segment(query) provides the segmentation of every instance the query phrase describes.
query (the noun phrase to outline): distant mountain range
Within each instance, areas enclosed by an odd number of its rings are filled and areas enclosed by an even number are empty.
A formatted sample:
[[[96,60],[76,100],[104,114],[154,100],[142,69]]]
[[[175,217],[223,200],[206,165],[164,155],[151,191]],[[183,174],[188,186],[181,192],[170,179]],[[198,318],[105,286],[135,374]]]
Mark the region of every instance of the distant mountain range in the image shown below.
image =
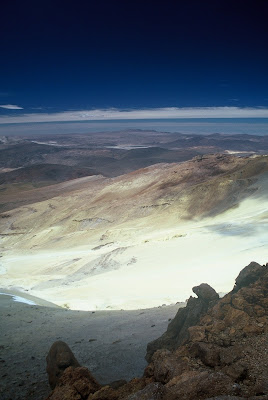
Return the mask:
[[[242,156],[252,154],[264,154],[268,152],[268,136],[238,135],[222,135],[218,134],[206,135],[185,135],[178,133],[136,130],[126,131],[66,135],[38,135],[26,137],[4,136],[0,137],[0,190],[2,194],[6,194],[30,190],[35,187],[46,186],[80,177],[100,174],[106,177],[114,177],[159,163],[170,163],[187,161],[199,155],[218,153],[227,154],[237,154]]]

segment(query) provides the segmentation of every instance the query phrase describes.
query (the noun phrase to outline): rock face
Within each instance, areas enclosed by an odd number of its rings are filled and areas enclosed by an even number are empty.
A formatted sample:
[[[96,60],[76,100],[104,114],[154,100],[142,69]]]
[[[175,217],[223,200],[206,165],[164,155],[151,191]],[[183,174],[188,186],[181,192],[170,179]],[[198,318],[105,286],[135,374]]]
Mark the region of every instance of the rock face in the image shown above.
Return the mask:
[[[65,369],[71,366],[74,367],[80,367],[80,365],[76,359],[74,355],[68,345],[62,341],[58,341],[53,343],[46,358],[47,365],[46,370],[48,374],[50,387],[54,389],[63,373]]]
[[[246,398],[268,398],[268,265],[262,266],[256,263],[251,263],[238,276],[234,290],[221,299],[202,316],[197,324],[188,328],[189,339],[181,346],[177,347],[175,351],[161,350],[156,351],[152,357],[152,361],[145,370],[145,376],[151,376],[171,391],[162,398],[166,400],[173,399],[201,399],[213,398],[222,395]]]
[[[250,264],[241,271],[236,279],[235,284],[235,286],[233,292],[235,292],[242,288],[243,286],[247,286],[250,284],[255,282],[263,273],[263,267],[259,265],[259,264],[255,262],[251,262]]]
[[[51,400],[65,399],[104,400],[219,400],[235,399],[268,400],[268,265],[262,266],[256,263],[251,263],[239,274],[234,289],[223,298],[219,299],[215,291],[205,283],[193,289],[199,298],[190,298],[184,310],[180,310],[162,337],[155,341],[149,356],[150,362],[146,368],[142,378],[135,379],[115,389],[110,386],[100,387],[86,368],[70,368],[66,369],[49,398]]]
[[[58,380],[56,388],[48,398],[52,400],[72,399],[77,400],[83,399],[87,399],[89,395],[94,393],[100,389],[101,387],[90,373],[87,368],[81,367],[73,368],[75,367],[68,367],[63,373],[60,379]]]
[[[202,316],[207,312],[208,308],[214,305],[218,301],[219,297],[215,290],[207,284],[202,283],[202,284],[193,288],[193,292],[199,297],[197,298],[190,297],[185,308],[179,309],[174,319],[169,324],[166,332],[159,338],[149,343],[147,349],[146,360],[150,362],[155,351],[159,349],[163,349],[174,350],[186,340],[189,335],[188,328],[197,324]]]

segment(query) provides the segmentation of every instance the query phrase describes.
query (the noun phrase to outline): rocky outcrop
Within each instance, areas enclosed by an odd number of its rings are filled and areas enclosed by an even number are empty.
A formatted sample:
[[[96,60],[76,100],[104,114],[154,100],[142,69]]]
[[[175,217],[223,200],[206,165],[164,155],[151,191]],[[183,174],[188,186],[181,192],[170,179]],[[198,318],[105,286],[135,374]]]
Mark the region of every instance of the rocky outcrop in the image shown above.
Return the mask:
[[[163,399],[163,396],[168,392],[164,385],[158,382],[154,382],[149,384],[145,387],[145,388],[137,392],[130,396],[129,396],[127,400],[151,400],[149,399],[159,400]]]
[[[251,263],[238,276],[234,290],[221,299],[203,315],[197,325],[188,328],[189,338],[183,345],[178,347],[175,351],[159,350],[153,355],[152,360],[145,371],[145,376],[152,377],[170,390],[172,394],[162,397],[166,400],[173,399],[204,399],[216,397],[221,395],[238,396],[252,399],[256,396],[268,396],[268,281],[268,265],[262,266],[256,263]]]
[[[49,398],[51,400],[65,399],[104,400],[236,400],[268,400],[268,265],[262,266],[256,263],[251,263],[237,277],[235,288],[221,300],[212,288],[205,284],[193,288],[194,292],[198,295],[197,299],[191,297],[182,314],[180,310],[162,337],[162,342],[158,341],[142,378],[134,379],[116,389],[108,385],[101,388],[86,368],[70,368],[66,369]],[[194,312],[195,306],[201,313],[201,317]],[[163,342],[164,348],[160,348]]]
[[[61,341],[56,341],[52,345],[46,358],[47,365],[46,370],[48,374],[49,382],[51,389],[54,389],[63,373],[66,368],[70,367],[80,367],[80,365],[69,347],[65,342]]]
[[[81,367],[73,368],[75,367],[68,367],[62,374],[62,375],[58,381],[55,389],[52,393],[47,399],[53,400],[74,399],[72,400],[88,399],[89,395],[94,393],[100,389],[101,387],[90,373],[87,368]]]
[[[188,299],[187,306],[179,309],[174,319],[169,324],[166,332],[159,338],[149,343],[147,349],[146,359],[149,363],[156,350],[161,349],[175,350],[180,345],[189,337],[188,328],[195,325],[201,320],[199,319],[207,312],[208,308],[214,305],[218,301],[219,297],[215,290],[207,284],[203,283],[202,284],[193,288],[193,292],[199,297],[194,299],[192,296]]]
[[[236,292],[243,287],[249,286],[252,282],[253,283],[263,275],[263,267],[257,263],[255,262],[251,262],[250,264],[241,271],[235,281],[235,285],[233,291],[234,292]]]

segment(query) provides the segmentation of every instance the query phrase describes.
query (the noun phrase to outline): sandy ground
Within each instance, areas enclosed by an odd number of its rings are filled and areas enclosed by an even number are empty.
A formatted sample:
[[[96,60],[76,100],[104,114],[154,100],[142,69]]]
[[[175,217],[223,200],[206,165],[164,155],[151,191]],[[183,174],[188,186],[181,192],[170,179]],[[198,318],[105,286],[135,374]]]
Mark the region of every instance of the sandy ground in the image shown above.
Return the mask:
[[[110,235],[104,242],[94,241],[93,233],[88,245],[78,245],[80,232],[75,232],[65,236],[64,247],[58,248],[5,251],[0,261],[0,271],[2,287],[28,290],[30,294],[40,297],[62,306],[66,304],[73,309],[87,310],[110,309],[133,309],[154,307],[163,304],[170,304],[185,300],[191,293],[191,288],[203,282],[210,284],[217,292],[226,292],[230,291],[240,270],[253,261],[263,264],[267,263],[268,245],[268,200],[264,198],[251,198],[242,202],[238,207],[216,217],[182,223],[175,227],[167,229],[160,228],[150,232],[144,228],[138,229],[132,228],[130,224],[118,230],[111,230]],[[100,243],[106,244],[98,247]]]
[[[267,262],[268,246],[268,173],[264,172],[253,179],[258,171],[268,167],[267,158],[233,159],[232,163],[241,165],[236,172],[211,177],[203,183],[199,182],[198,174],[209,176],[208,167],[212,171],[219,162],[211,156],[204,164],[204,170],[193,162],[178,164],[162,164],[154,166],[103,182],[101,179],[86,181],[73,192],[63,193],[51,199],[15,209],[1,215],[1,243],[0,274],[1,286],[7,289],[19,289],[62,306],[67,304],[73,310],[111,310],[147,308],[184,301],[191,293],[191,288],[203,282],[210,284],[218,292],[230,292],[240,270],[253,261],[263,264]],[[221,169],[230,171],[229,163],[220,163]],[[189,186],[189,179],[193,179],[193,185]]]
[[[49,303],[22,293],[9,291],[9,294],[0,294],[0,396],[1,400],[43,400],[50,391],[47,378],[45,357],[54,341],[63,340],[69,345],[81,365],[88,367],[100,383],[108,383],[115,380],[122,379],[128,380],[136,376],[141,376],[146,365],[144,358],[148,342],[160,336],[166,329],[170,318],[174,317],[180,305],[166,306],[150,309],[130,311],[98,311],[94,312],[72,311],[56,307],[48,307]],[[36,306],[14,301],[10,294],[22,297],[41,305]],[[4,289],[0,289],[0,293],[4,293]]]

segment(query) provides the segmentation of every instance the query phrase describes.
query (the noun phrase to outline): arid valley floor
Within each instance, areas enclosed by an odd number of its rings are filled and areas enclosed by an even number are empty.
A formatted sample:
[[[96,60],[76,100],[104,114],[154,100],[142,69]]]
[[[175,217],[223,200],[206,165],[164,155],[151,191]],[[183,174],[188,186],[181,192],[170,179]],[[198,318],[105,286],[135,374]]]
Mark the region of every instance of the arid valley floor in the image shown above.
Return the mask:
[[[135,309],[175,303],[186,299],[193,285],[206,281],[219,292],[226,292],[231,289],[235,277],[241,268],[252,259],[265,264],[267,255],[268,181],[268,142],[265,136],[230,135],[191,136],[156,132],[131,131],[90,135],[18,138],[11,137],[3,138],[0,150],[2,171],[0,175],[1,189],[1,244],[2,250],[0,262],[1,285],[6,288],[16,288],[59,305],[82,310],[109,309]]]
[[[191,294],[191,288],[205,281],[219,293],[226,293],[230,291],[240,270],[254,260],[262,265],[267,263],[268,235],[268,139],[264,136],[236,135],[215,135],[200,136],[150,131],[125,131],[82,135],[58,135],[18,137],[4,136],[0,138],[0,234],[1,246],[0,269],[0,309],[4,323],[0,341],[2,378],[6,392],[3,399],[43,399],[49,392],[45,374],[45,356],[54,340],[62,339],[70,345],[83,365],[87,366],[102,383],[121,378],[128,379],[141,374],[146,364],[144,358],[147,343],[162,334],[180,306]],[[14,302],[10,294],[35,299],[37,305],[27,305]]]

